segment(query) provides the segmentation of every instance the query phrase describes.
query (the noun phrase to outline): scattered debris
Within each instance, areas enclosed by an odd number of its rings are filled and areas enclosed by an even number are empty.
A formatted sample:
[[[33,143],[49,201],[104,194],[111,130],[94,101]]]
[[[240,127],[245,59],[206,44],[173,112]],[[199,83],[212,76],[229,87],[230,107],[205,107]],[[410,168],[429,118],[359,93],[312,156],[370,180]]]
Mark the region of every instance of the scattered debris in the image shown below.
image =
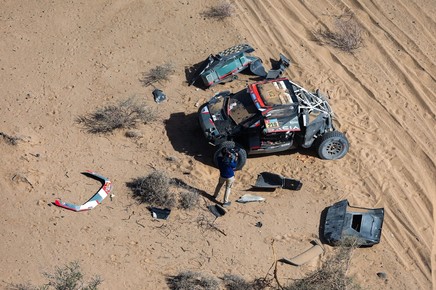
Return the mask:
[[[148,208],[152,214],[153,218],[158,219],[162,219],[167,220],[171,212],[171,210],[167,208],[163,209],[155,207],[150,207]]]
[[[154,99],[156,103],[160,103],[165,100],[166,100],[167,97],[166,96],[163,92],[163,91],[159,89],[154,89],[152,93],[154,97]]]
[[[275,79],[280,77],[286,68],[290,66],[290,60],[287,58],[282,54],[279,55],[279,60],[276,66],[278,66],[276,68],[272,69],[266,74],[265,78],[268,79]]]
[[[91,210],[102,202],[110,193],[112,189],[112,185],[111,181],[107,178],[93,171],[89,170],[81,173],[87,176],[98,180],[102,182],[102,186],[94,196],[82,205],[77,205],[69,203],[63,202],[59,199],[56,199],[54,203],[56,205],[76,212],[81,211]]]
[[[227,210],[223,207],[220,205],[212,205],[208,206],[208,208],[217,218],[222,216],[226,214],[227,212]]]
[[[300,254],[290,259],[283,258],[279,261],[286,263],[296,266],[300,266],[312,260],[320,255],[324,253],[324,249],[320,241],[318,240],[314,240],[310,243],[312,243],[312,247]]]
[[[237,79],[236,75],[247,68],[249,68],[252,73],[263,78],[278,78],[290,64],[290,61],[284,55],[280,54],[280,59],[278,62],[277,68],[270,70],[267,74],[260,58],[248,54],[255,50],[248,44],[240,44],[229,48],[215,55],[211,55],[203,62],[199,66],[194,73],[192,78],[189,82],[190,85],[194,84],[201,77],[203,84],[207,87],[209,87],[219,83],[228,82]]]
[[[278,188],[280,187],[285,189],[296,190],[300,190],[302,186],[302,182],[298,180],[289,178],[286,178],[280,175],[268,172],[263,172],[259,174],[255,184],[254,187],[259,188]]]
[[[387,279],[387,274],[384,272],[379,272],[378,271],[377,276],[382,279]]]
[[[261,228],[263,225],[264,224],[260,221],[256,223],[255,226]]]
[[[380,242],[382,228],[384,217],[384,209],[382,208],[371,209],[367,208],[353,207],[349,205],[348,200],[345,199],[334,204],[326,209],[326,215],[323,232],[325,240],[332,245],[337,245],[347,238],[353,238],[357,239],[358,244],[362,246],[371,246]]]
[[[240,203],[257,202],[264,201],[265,199],[264,197],[248,194],[246,194],[242,196],[237,200],[236,201]]]

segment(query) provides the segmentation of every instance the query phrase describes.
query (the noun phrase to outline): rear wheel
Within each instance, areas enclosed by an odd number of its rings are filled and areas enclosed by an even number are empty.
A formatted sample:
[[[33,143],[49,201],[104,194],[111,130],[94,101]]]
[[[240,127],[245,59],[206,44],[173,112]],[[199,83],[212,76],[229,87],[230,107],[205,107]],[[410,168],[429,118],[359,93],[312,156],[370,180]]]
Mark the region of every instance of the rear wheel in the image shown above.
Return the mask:
[[[339,159],[343,157],[347,154],[349,148],[349,144],[348,140],[344,134],[340,132],[336,131],[331,131],[333,132],[328,132],[323,135],[320,139],[317,146],[317,152],[320,158],[323,159],[332,160]]]
[[[224,148],[231,149],[238,153],[237,165],[235,169],[236,170],[241,170],[245,164],[247,159],[247,155],[246,150],[234,142],[232,141],[224,141],[224,142],[220,144],[214,154],[213,159],[215,166],[218,166],[218,157],[222,156],[221,150]]]

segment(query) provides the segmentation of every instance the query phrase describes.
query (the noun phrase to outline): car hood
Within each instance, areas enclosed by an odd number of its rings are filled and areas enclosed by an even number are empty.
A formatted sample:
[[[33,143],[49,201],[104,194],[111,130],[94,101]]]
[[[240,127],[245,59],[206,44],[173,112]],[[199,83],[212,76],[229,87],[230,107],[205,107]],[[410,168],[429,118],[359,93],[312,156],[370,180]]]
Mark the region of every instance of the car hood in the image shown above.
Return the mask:
[[[328,208],[324,224],[324,237],[328,243],[333,244],[343,241],[344,238],[351,237],[356,238],[360,244],[368,246],[376,244],[380,241],[384,215],[384,209],[382,208],[373,209],[353,207],[350,207],[347,200],[342,200]]]

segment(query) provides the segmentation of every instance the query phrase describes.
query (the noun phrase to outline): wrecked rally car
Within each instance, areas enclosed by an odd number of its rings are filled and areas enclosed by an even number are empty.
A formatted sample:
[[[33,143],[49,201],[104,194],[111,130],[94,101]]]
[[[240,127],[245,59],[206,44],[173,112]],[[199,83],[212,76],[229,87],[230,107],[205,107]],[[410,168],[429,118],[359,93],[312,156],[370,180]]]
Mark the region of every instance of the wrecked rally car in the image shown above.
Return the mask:
[[[325,97],[319,91],[310,92],[286,78],[258,82],[248,85],[247,88],[236,93],[225,91],[217,94],[199,108],[199,123],[204,135],[209,142],[217,148],[214,155],[214,161],[219,155],[222,147],[232,148],[239,153],[238,170],[245,164],[247,155],[279,152],[300,147],[307,148],[314,148],[321,159],[335,160],[345,156],[349,148],[349,142],[344,134],[336,130],[333,121],[333,112]]]
[[[201,63],[194,73],[189,83],[190,85],[194,84],[197,80],[201,79],[204,86],[209,87],[217,84],[231,81],[237,79],[237,74],[248,68],[254,74],[260,77],[270,79],[278,78],[290,64],[290,62],[284,55],[280,54],[280,58],[276,65],[276,68],[266,72],[261,59],[257,57],[249,54],[255,50],[248,44],[238,44],[214,55],[210,55],[206,60]]]
[[[356,239],[356,242],[361,246],[371,246],[380,242],[382,228],[384,217],[384,209],[382,208],[371,209],[358,207],[353,207],[349,205],[348,200],[342,200],[327,208],[327,211],[323,230],[324,238],[330,245],[337,245],[349,238]]]

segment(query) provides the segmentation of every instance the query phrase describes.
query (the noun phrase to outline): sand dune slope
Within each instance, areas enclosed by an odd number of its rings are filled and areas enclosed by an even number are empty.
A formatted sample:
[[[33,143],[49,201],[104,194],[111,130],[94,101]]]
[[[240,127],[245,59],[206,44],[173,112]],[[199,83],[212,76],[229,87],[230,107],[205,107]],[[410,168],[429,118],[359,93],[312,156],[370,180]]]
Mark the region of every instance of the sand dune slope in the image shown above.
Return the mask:
[[[283,52],[295,62],[289,73],[300,83],[321,88],[329,94],[343,128],[351,139],[351,152],[342,166],[332,165],[337,175],[344,176],[339,182],[347,192],[347,197],[355,203],[384,206],[387,212],[383,238],[394,250],[400,261],[419,282],[423,290],[435,277],[432,271],[435,261],[434,219],[435,167],[435,122],[436,96],[435,67],[436,51],[434,47],[436,24],[431,16],[435,9],[434,4],[424,1],[386,3],[382,1],[326,1],[321,3],[316,1],[237,1],[242,20],[237,22],[250,35],[246,38],[260,49],[265,57]],[[352,55],[344,53],[326,46],[319,46],[310,35],[322,26],[334,29],[334,17],[346,12],[352,10],[364,31],[364,46]]]

